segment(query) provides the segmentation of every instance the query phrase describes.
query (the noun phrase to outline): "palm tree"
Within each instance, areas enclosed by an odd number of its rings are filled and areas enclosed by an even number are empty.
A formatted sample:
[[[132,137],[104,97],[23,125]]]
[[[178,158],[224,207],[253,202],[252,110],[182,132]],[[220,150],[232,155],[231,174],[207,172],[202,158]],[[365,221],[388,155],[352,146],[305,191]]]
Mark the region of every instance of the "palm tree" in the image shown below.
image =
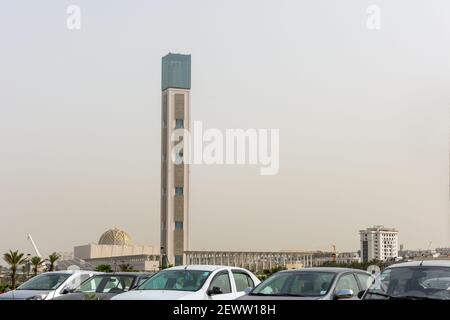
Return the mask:
[[[95,271],[109,273],[113,271],[111,266],[107,264],[100,264],[102,265],[98,265],[95,269]]]
[[[49,271],[54,271],[56,262],[60,257],[60,255],[55,252],[53,252],[53,253],[49,255],[48,260],[50,264],[49,269]]]
[[[30,260],[33,267],[33,272],[35,277],[36,276],[38,272],[39,267],[44,263],[45,263],[45,260],[40,257],[36,256],[35,256],[30,259],[32,260]]]
[[[19,253],[18,250],[14,251],[10,250],[9,253],[4,253],[3,258],[8,265],[10,266],[11,274],[11,286],[12,290],[14,290],[16,285],[16,275],[17,269],[18,267],[26,262],[26,258],[24,258],[24,254],[23,253]]]
[[[123,264],[119,265],[119,268],[121,272],[134,272],[135,270],[132,265],[128,264]]]

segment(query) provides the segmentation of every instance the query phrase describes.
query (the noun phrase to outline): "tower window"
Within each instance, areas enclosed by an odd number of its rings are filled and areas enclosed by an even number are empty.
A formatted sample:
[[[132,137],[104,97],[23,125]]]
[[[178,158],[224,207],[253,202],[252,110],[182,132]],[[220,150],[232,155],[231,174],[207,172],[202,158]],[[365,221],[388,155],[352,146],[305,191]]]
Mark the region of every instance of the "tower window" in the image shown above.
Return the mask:
[[[175,223],[175,229],[178,230],[183,230],[183,222],[177,221]]]
[[[183,187],[176,187],[175,190],[175,195],[178,196],[182,196],[183,194]]]
[[[181,150],[175,155],[175,157],[176,155],[175,164],[182,164],[183,162],[183,150]]]
[[[184,128],[184,120],[182,119],[176,119],[176,124],[175,128],[177,129],[181,129]]]

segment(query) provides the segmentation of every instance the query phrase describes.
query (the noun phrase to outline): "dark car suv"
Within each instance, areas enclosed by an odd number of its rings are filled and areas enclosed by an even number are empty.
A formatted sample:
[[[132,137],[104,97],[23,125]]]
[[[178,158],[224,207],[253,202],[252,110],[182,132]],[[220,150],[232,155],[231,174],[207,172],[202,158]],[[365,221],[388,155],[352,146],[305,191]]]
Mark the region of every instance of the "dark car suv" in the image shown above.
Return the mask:
[[[278,272],[260,284],[246,295],[239,298],[238,300],[271,300],[275,299],[288,300],[327,300],[350,299],[358,299],[359,293],[365,291],[373,278],[369,273],[363,270],[340,268],[318,267],[284,271]]]
[[[408,262],[396,264],[385,269],[374,281],[362,297],[365,300],[393,300],[397,299],[420,300],[450,300],[450,260],[430,260],[428,261],[420,261]]]

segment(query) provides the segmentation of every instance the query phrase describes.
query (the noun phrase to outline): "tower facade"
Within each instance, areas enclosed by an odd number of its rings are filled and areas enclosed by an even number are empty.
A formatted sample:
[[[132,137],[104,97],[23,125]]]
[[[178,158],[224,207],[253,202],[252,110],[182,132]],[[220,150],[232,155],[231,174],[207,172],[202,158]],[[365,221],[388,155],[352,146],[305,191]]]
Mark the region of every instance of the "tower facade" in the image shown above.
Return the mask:
[[[162,58],[162,79],[161,140],[161,258],[162,266],[175,265],[181,265],[185,263],[185,253],[189,248],[189,166],[183,162],[183,150],[178,148],[183,138],[180,128],[190,131],[190,98],[191,76],[191,55],[174,54],[170,53]]]

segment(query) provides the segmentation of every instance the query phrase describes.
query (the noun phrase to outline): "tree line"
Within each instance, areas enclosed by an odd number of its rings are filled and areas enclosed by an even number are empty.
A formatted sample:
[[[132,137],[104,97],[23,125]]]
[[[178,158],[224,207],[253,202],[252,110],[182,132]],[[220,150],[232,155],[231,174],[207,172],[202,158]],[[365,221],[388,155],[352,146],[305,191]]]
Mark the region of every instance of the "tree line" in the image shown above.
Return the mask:
[[[54,271],[57,261],[61,256],[55,252],[54,252],[44,259],[38,256],[29,257],[24,254],[19,252],[18,250],[14,251],[10,250],[9,252],[3,254],[3,259],[9,266],[11,281],[11,285],[6,285],[0,286],[0,293],[4,291],[10,287],[13,291],[16,287],[17,279],[17,270],[22,266],[27,264],[32,268],[31,270],[34,276],[38,274],[39,269],[42,265],[46,265],[47,271]]]

